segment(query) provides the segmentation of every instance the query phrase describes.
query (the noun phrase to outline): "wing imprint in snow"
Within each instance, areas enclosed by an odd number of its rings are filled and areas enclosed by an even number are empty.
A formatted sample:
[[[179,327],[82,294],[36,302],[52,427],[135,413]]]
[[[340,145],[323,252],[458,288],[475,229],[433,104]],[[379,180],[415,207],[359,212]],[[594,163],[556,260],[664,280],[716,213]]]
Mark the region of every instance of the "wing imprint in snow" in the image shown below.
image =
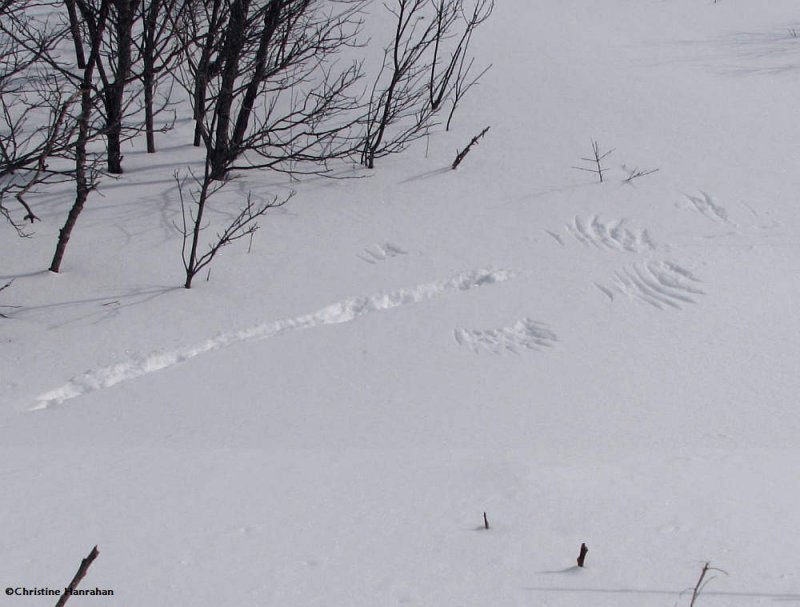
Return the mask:
[[[697,285],[701,282],[691,272],[674,263],[666,261],[662,262],[650,261],[650,262],[635,264],[617,271],[614,278],[614,283],[612,287],[604,287],[597,285],[605,294],[610,296],[610,291],[614,291],[624,294],[630,298],[650,305],[659,309],[671,308],[680,309],[687,303],[696,303],[696,296],[705,294]]]
[[[471,329],[459,328],[454,331],[454,338],[459,344],[467,346],[477,353],[482,349],[498,354],[505,352],[519,353],[526,350],[539,350],[552,347],[558,340],[557,335],[544,324],[525,317],[508,327],[493,329]]]
[[[611,221],[602,219],[596,214],[588,218],[574,217],[573,221],[566,226],[567,231],[577,240],[587,246],[627,252],[638,252],[646,250],[652,250],[656,248],[655,243],[646,229],[641,229],[631,225],[626,219]]]

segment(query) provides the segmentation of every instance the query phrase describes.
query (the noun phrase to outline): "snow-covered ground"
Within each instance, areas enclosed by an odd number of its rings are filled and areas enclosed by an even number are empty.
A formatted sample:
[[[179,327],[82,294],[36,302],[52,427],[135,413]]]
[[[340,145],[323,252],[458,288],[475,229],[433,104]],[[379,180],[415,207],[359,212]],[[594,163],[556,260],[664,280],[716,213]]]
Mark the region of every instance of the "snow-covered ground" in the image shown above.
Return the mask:
[[[475,52],[495,65],[456,116],[452,132],[437,132],[402,156],[385,159],[367,179],[308,178],[298,184],[272,172],[248,173],[227,195],[266,196],[296,188],[296,198],[264,219],[248,253],[247,241],[228,248],[190,292],[181,288],[180,238],[172,224],[181,213],[172,172],[198,159],[183,122],[152,157],[133,147],[125,151],[126,175],[103,183],[79,220],[60,276],[45,272],[71,196],[68,188],[39,203],[35,237],[20,241],[2,224],[0,280],[15,282],[0,294],[0,334],[0,513],[0,586],[63,587],[94,544],[101,552],[81,586],[114,589],[114,598],[74,597],[75,605],[350,607],[403,604],[427,606],[685,606],[704,562],[727,571],[709,583],[697,604],[727,606],[800,602],[800,574],[794,561],[794,530],[800,527],[800,313],[800,117],[800,14],[795,0],[502,0],[475,39]],[[577,169],[595,139],[608,156],[604,184]],[[487,124],[492,129],[456,172],[446,170],[458,149]],[[0,596],[2,606],[52,605],[52,597]],[[585,569],[574,567],[582,541],[590,547]],[[622,183],[634,168],[659,172]]]

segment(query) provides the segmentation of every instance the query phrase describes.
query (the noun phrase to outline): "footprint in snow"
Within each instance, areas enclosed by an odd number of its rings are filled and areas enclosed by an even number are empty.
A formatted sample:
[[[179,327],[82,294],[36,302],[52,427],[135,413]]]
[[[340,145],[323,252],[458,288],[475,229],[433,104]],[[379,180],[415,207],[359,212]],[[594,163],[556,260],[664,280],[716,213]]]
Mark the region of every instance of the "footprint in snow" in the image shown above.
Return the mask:
[[[357,255],[360,259],[370,264],[376,264],[377,262],[386,260],[393,257],[407,254],[407,252],[398,246],[388,242],[380,244],[377,244],[371,247],[365,248],[362,252]]]

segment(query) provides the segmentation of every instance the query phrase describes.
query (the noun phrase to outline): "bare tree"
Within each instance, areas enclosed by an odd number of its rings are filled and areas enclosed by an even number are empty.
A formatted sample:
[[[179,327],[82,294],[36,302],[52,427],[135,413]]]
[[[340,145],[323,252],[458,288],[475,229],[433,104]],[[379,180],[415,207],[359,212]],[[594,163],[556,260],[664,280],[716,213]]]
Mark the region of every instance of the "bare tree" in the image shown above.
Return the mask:
[[[71,171],[60,160],[71,158],[73,137],[76,126],[71,112],[78,96],[78,89],[48,67],[46,60],[66,37],[67,31],[57,21],[34,19],[28,13],[29,4],[20,0],[7,0],[0,3],[0,213],[16,230],[20,236],[26,236],[25,222],[34,223],[38,218],[26,198],[44,185],[71,178]],[[21,220],[12,211],[8,204],[13,201],[20,205],[24,213]]]
[[[361,164],[374,169],[374,159],[404,150],[413,141],[425,135],[434,124],[435,119],[443,104],[458,89],[460,98],[471,85],[463,84],[470,71],[462,66],[474,30],[489,17],[493,9],[493,0],[476,0],[471,11],[464,11],[464,0],[392,0],[385,5],[394,18],[394,36],[385,48],[382,66],[373,84],[367,115],[364,121],[365,132],[361,149]],[[461,34],[456,36],[455,29],[461,20],[464,24]]]
[[[141,0],[107,0],[110,8],[108,19],[108,41],[100,48],[104,49],[97,61],[97,70],[102,84],[103,100],[105,114],[107,145],[107,167],[109,173],[119,174],[123,173],[122,164],[121,144],[122,138],[125,89],[131,74],[132,58],[132,33],[136,12],[136,6]],[[95,19],[95,13],[89,0],[75,0],[85,21]]]
[[[451,105],[446,124],[446,130],[449,131],[455,113],[461,101],[472,87],[479,82],[479,81],[492,66],[490,63],[476,74],[471,73],[475,63],[475,57],[468,55],[468,49],[474,29],[474,25],[467,33],[466,37],[463,40],[462,50],[457,58],[458,67],[453,78],[451,93]],[[493,7],[494,4],[490,5],[486,14],[487,19]]]
[[[181,224],[177,227],[182,236],[182,257],[185,274],[184,288],[190,289],[196,275],[210,264],[222,248],[242,238],[253,235],[259,228],[257,220],[267,214],[269,210],[286,204],[291,198],[293,193],[279,200],[277,196],[265,201],[255,203],[251,194],[247,195],[245,203],[237,210],[227,224],[218,229],[213,237],[208,239],[203,250],[200,237],[209,226],[205,219],[209,201],[225,187],[228,182],[211,180],[211,164],[208,160],[204,166],[204,172],[201,178],[193,174],[175,174],[181,206]]]
[[[187,2],[188,10],[172,20],[172,29],[179,37],[183,72],[179,78],[191,95],[191,102],[195,124],[194,139],[194,147],[200,147],[203,142],[204,123],[206,115],[206,99],[209,83],[219,72],[220,61],[216,60],[221,48],[220,38],[228,19],[228,10],[230,2],[226,0],[201,0],[197,2]]]
[[[67,10],[69,23],[70,32],[76,56],[76,62],[78,69],[84,69],[86,66],[86,61],[84,53],[80,22],[77,9],[76,0],[65,0],[65,6]]]
[[[286,203],[290,197],[256,204],[250,195],[202,251],[201,232],[210,226],[205,221],[207,205],[231,177],[231,171],[264,168],[287,172],[325,173],[327,161],[349,155],[354,147],[352,130],[359,119],[357,94],[352,91],[361,76],[360,63],[337,64],[340,52],[357,44],[363,0],[274,0],[265,3],[252,0],[207,0],[198,10],[187,14],[183,34],[188,42],[180,81],[191,97],[197,129],[206,152],[203,175],[177,176],[182,204],[183,263],[186,274],[185,288],[190,288],[197,273],[209,264],[224,245],[255,232],[258,218],[272,208]]]
[[[71,39],[76,50],[76,60],[79,70],[84,70],[87,64],[85,47],[91,45],[98,32],[97,19],[104,4],[108,5],[107,22],[102,29],[98,58],[93,71],[97,77],[95,87],[100,93],[97,97],[97,112],[104,120],[104,134],[107,140],[106,149],[107,172],[120,175],[123,171],[121,147],[123,140],[139,133],[141,128],[125,124],[125,119],[134,112],[133,107],[142,91],[136,90],[129,96],[129,84],[138,78],[142,80],[144,93],[148,93],[147,84],[153,85],[158,63],[154,58],[156,53],[163,48],[160,39],[156,39],[157,26],[152,23],[153,18],[157,19],[162,2],[168,2],[172,0],[156,0],[145,8],[142,0],[65,0]],[[134,63],[138,58],[142,64],[141,75],[134,73]],[[135,57],[134,50],[143,48],[139,57]],[[145,75],[152,77],[149,81],[145,80]]]
[[[134,61],[135,75],[141,82],[144,100],[146,145],[148,153],[155,153],[155,117],[160,109],[164,109],[170,100],[171,82],[167,87],[168,92],[165,96],[163,105],[157,109],[155,105],[155,96],[162,76],[174,69],[181,49],[180,38],[171,26],[181,22],[183,14],[189,11],[193,5],[192,1],[176,0],[144,0],[138,3],[140,29],[140,35],[134,37],[134,45],[138,52],[138,61]]]
[[[437,30],[428,86],[431,108],[438,112],[443,101],[449,97],[457,94],[457,99],[453,100],[450,114],[451,118],[459,101],[467,91],[491,66],[484,68],[472,81],[468,81],[468,72],[475,59],[471,57],[465,70],[464,65],[474,30],[489,18],[494,8],[494,0],[477,0],[473,6],[471,13],[465,13],[463,5],[449,0],[438,0],[436,7]],[[450,52],[449,58],[445,61],[441,62],[441,48],[453,23],[455,14],[460,14],[464,22],[463,31]]]
[[[368,109],[361,159],[361,163],[369,168],[374,168],[375,158],[401,151],[412,141],[424,135],[433,115],[429,101],[425,78],[429,67],[425,62],[425,56],[428,50],[436,41],[436,34],[440,27],[437,21],[429,16],[425,25],[425,12],[429,5],[428,0],[393,0],[392,4],[385,5],[397,20],[392,42],[384,50],[384,61],[373,86]],[[403,125],[400,131],[387,138],[387,128],[399,124]]]
[[[93,137],[92,118],[96,100],[93,93],[95,81],[95,72],[100,59],[101,46],[104,38],[104,31],[108,21],[112,0],[101,0],[98,5],[91,5],[85,0],[76,0],[87,25],[89,36],[86,40],[89,44],[88,57],[81,74],[80,89],[80,109],[77,119],[77,134],[74,145],[74,149],[76,198],[60,231],[55,252],[49,269],[53,272],[59,272],[65,251],[78,218],[91,191],[95,189],[98,172],[96,165],[89,153],[88,146]]]
[[[5,70],[0,87],[2,91],[4,120],[7,130],[2,142],[2,164],[0,168],[0,190],[4,201],[11,195],[27,210],[24,219],[32,222],[37,218],[24,198],[42,185],[60,180],[74,181],[76,196],[61,230],[50,270],[58,273],[71,234],[90,192],[95,188],[99,171],[99,159],[96,151],[90,151],[90,143],[106,132],[106,123],[98,124],[96,109],[101,103],[97,75],[101,68],[100,61],[113,0],[76,0],[66,6],[66,16],[60,12],[63,5],[57,0],[45,0],[39,5],[21,0],[6,0],[0,8],[17,7],[4,15],[0,29],[0,38],[16,52],[15,68]],[[79,44],[82,51],[71,58],[63,47],[70,40],[73,45]],[[80,13],[80,24],[74,29],[70,6]],[[39,16],[33,17],[33,6]],[[81,69],[75,65],[83,61]]]
[[[358,118],[352,112],[357,103],[356,84],[361,77],[360,63],[341,64],[336,62],[342,49],[355,45],[361,23],[360,12],[365,0],[273,0],[267,3],[248,0],[209,0],[210,6],[201,14],[208,31],[192,36],[198,43],[190,52],[185,64],[189,78],[183,75],[183,85],[191,93],[199,134],[211,161],[211,179],[222,179],[230,169],[259,167],[284,170],[289,162],[304,162],[318,166],[328,160],[348,154],[353,148],[350,131]],[[210,29],[216,22],[217,32]]]

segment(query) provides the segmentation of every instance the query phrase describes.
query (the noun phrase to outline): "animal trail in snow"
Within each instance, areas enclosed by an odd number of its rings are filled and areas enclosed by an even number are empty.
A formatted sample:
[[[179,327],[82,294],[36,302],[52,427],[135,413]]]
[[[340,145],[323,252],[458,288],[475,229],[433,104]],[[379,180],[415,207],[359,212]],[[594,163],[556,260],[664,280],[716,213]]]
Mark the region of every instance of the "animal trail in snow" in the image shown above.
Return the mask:
[[[557,335],[544,324],[525,317],[508,327],[493,329],[471,329],[459,328],[454,331],[455,340],[460,344],[467,346],[477,353],[482,349],[498,354],[505,352],[519,353],[525,350],[539,350],[552,347],[558,340]]]
[[[715,201],[711,195],[701,191],[699,196],[694,196],[684,195],[685,199],[689,202],[691,208],[710,220],[718,223],[721,222],[736,226],[734,222],[729,219],[727,211],[724,206]]]
[[[512,274],[509,270],[478,269],[463,272],[445,280],[421,284],[413,287],[347,299],[331,304],[311,313],[256,325],[246,328],[224,333],[200,343],[171,351],[150,353],[113,365],[90,370],[73,378],[65,384],[38,397],[37,403],[31,410],[47,408],[86,394],[113,386],[122,382],[177,365],[197,356],[243,342],[267,339],[289,331],[307,329],[326,325],[350,322],[366,314],[437,299],[443,296],[509,280]]]
[[[361,259],[367,263],[372,264],[394,257],[407,254],[407,252],[398,246],[388,242],[380,244],[377,244],[372,247],[365,248],[362,252],[356,255]]]

